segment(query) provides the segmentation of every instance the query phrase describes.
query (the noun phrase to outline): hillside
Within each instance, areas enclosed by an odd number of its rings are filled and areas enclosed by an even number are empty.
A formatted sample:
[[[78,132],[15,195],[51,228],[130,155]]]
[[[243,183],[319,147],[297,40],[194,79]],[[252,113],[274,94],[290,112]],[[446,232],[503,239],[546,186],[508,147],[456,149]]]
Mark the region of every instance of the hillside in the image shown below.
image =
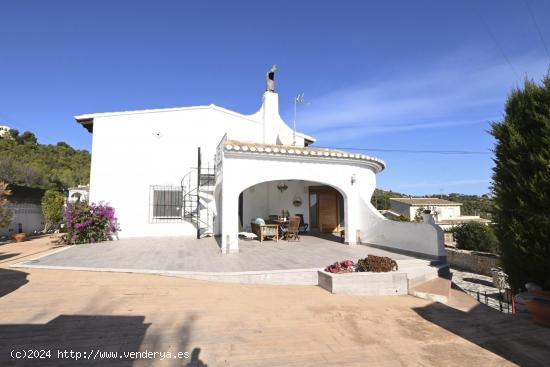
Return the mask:
[[[11,130],[9,135],[0,138],[0,180],[8,183],[37,188],[55,188],[63,190],[76,185],[89,183],[89,176],[91,156],[87,150],[77,150],[63,142],[52,145],[39,144],[33,133],[27,131],[20,135],[17,130]]]

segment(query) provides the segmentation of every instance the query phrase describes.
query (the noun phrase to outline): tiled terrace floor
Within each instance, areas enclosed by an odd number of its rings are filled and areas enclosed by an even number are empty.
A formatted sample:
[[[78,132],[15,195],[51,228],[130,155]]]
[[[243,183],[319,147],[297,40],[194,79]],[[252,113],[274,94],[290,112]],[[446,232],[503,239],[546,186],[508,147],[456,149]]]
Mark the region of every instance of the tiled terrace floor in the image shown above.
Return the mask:
[[[240,252],[236,254],[221,254],[215,238],[205,238],[198,240],[192,237],[151,238],[127,239],[97,244],[79,245],[63,251],[29,262],[29,264],[62,267],[163,270],[168,271],[227,272],[323,268],[329,264],[346,259],[356,260],[365,257],[369,254],[388,256],[401,260],[413,258],[362,245],[351,246],[340,243],[332,239],[309,236],[301,236],[300,242],[274,241],[265,241],[260,244],[258,240],[240,241]]]

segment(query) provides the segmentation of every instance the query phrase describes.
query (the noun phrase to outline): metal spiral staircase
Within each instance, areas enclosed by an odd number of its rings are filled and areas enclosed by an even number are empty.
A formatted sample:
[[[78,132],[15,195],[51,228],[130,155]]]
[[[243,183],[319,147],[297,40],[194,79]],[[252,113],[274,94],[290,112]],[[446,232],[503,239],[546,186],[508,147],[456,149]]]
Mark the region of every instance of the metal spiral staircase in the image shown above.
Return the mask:
[[[202,166],[201,151],[199,146],[197,160],[197,167],[188,172],[181,181],[181,185],[183,194],[183,218],[191,222],[197,228],[197,239],[205,236],[209,236],[213,235],[213,227],[214,213],[209,205],[213,200],[214,190],[216,177],[215,176],[215,170],[213,162],[209,162],[205,167]]]

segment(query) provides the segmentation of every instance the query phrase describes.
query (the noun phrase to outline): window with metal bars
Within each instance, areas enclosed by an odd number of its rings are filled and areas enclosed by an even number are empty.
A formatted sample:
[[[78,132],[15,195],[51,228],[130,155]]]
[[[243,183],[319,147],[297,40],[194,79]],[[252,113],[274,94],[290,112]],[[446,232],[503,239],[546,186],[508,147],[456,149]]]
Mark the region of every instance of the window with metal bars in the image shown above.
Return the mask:
[[[183,221],[183,215],[182,211],[183,203],[183,192],[181,187],[177,186],[151,186],[150,199],[150,218],[153,223],[164,222],[172,222]]]

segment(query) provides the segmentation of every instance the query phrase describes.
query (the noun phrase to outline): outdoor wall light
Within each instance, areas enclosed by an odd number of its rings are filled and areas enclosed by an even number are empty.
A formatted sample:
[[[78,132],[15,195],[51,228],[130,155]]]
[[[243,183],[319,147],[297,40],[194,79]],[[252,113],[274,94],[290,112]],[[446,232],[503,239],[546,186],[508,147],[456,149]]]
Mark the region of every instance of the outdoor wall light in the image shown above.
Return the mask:
[[[277,188],[281,193],[287,190],[288,188],[288,186],[284,183],[279,183],[277,186]]]
[[[353,185],[356,181],[356,174],[352,174],[351,177],[351,184]]]

